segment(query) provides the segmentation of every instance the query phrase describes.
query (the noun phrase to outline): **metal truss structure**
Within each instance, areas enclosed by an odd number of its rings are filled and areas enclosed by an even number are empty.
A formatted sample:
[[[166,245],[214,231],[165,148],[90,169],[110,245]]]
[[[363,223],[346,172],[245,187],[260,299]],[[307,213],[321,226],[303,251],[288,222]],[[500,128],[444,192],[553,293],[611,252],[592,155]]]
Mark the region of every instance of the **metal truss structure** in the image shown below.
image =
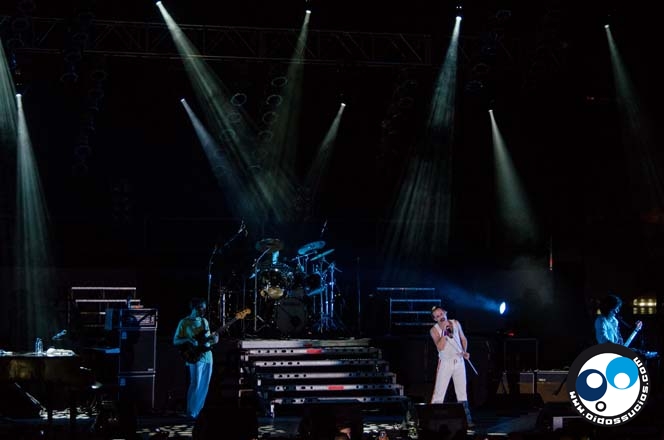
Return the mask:
[[[69,42],[78,40],[86,53],[120,57],[171,59],[181,58],[175,47],[166,24],[156,23],[98,20],[93,20],[84,34],[68,21],[61,18],[47,18],[29,17],[27,23],[22,23],[22,32],[16,32],[12,16],[0,16],[0,28],[5,39],[15,50],[47,54],[61,54]],[[337,65],[341,63],[371,66],[430,66],[432,61],[432,45],[430,36],[421,34],[385,33],[309,30],[303,62],[308,64]],[[220,61],[229,60],[291,62],[300,30],[290,29],[196,25],[181,25],[180,29],[198,50],[200,58]]]
[[[15,17],[0,14],[0,33],[5,43],[18,51],[58,55],[63,53],[73,42],[77,42],[86,53],[119,57],[165,59],[178,59],[182,57],[177,51],[166,23],[99,20],[92,20],[84,33],[66,18],[21,17],[20,31],[16,32]],[[325,65],[351,65],[381,67],[430,67],[435,61],[433,44],[431,35],[419,34],[309,30],[303,63]],[[182,24],[179,28],[198,50],[197,56],[205,60],[220,61],[291,62],[300,30],[292,29]],[[468,67],[472,66],[474,55],[487,44],[481,36],[462,36],[460,40],[460,61]],[[516,40],[502,36],[491,44],[501,57],[510,64],[518,62],[519,47]]]

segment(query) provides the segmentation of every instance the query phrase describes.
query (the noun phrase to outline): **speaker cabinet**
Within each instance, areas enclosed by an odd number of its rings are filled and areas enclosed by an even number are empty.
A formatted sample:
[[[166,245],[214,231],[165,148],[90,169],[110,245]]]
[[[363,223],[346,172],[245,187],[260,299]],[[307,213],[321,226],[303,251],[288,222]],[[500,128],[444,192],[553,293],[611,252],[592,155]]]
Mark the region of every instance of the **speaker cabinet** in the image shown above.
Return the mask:
[[[496,394],[524,395],[529,394],[531,395],[535,393],[535,372],[520,372],[516,371],[512,372],[503,372],[502,379]]]
[[[464,409],[462,404],[458,403],[445,403],[441,404],[417,404],[415,405],[418,422],[418,438],[426,440],[429,439],[446,440],[459,439],[465,439],[468,427]]]
[[[134,406],[139,413],[148,413],[154,409],[155,393],[155,374],[147,374],[145,375],[122,375],[118,376],[119,395],[119,401],[123,404],[130,404]]]
[[[567,393],[567,388],[565,383],[568,372],[563,370],[538,370],[536,378],[537,392],[541,395],[543,402],[569,402],[569,397]]]
[[[156,328],[122,328],[118,329],[119,335],[120,358],[119,359],[119,374],[154,374],[156,370],[156,345],[157,333]]]

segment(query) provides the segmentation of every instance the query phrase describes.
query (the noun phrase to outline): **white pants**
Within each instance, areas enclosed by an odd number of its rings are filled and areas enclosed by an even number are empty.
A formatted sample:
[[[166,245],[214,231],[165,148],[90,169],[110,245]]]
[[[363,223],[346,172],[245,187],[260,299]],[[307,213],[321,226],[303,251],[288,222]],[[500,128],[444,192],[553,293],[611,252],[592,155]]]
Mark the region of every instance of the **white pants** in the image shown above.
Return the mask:
[[[196,419],[204,405],[208,391],[212,373],[212,363],[200,362],[193,364],[188,364],[189,371],[190,383],[187,392],[187,414]]]
[[[451,378],[453,380],[455,393],[459,402],[467,401],[466,378],[464,359],[460,357],[452,359],[439,360],[437,369],[435,385],[431,403],[443,403],[448,386]]]

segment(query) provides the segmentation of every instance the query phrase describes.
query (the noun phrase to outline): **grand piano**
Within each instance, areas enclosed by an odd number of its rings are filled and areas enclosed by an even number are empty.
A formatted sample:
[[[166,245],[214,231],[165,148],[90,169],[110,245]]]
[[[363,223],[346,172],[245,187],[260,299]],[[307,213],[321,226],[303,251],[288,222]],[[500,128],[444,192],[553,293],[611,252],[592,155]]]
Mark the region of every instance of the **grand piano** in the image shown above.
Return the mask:
[[[0,383],[16,383],[20,384],[31,383],[42,384],[45,391],[42,402],[47,411],[49,427],[52,423],[53,419],[53,409],[54,397],[63,393],[67,396],[70,413],[70,424],[72,431],[75,430],[77,394],[96,385],[93,374],[90,370],[83,367],[80,357],[70,350],[50,349],[41,354],[29,352],[25,353],[19,353],[0,351]]]

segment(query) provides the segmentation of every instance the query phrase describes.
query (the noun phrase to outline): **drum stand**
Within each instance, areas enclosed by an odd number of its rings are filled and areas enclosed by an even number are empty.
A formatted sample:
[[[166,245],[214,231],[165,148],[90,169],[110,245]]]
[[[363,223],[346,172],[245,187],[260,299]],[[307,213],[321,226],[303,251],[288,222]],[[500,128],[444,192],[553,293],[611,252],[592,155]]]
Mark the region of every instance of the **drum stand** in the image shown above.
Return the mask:
[[[329,284],[323,275],[322,282],[326,284],[321,293],[320,315],[320,319],[313,325],[313,329],[322,334],[324,331],[345,330],[345,326],[339,321],[334,318],[334,290],[335,284],[334,271],[341,271],[336,268],[334,261],[328,265],[327,271],[329,271],[330,279]]]

